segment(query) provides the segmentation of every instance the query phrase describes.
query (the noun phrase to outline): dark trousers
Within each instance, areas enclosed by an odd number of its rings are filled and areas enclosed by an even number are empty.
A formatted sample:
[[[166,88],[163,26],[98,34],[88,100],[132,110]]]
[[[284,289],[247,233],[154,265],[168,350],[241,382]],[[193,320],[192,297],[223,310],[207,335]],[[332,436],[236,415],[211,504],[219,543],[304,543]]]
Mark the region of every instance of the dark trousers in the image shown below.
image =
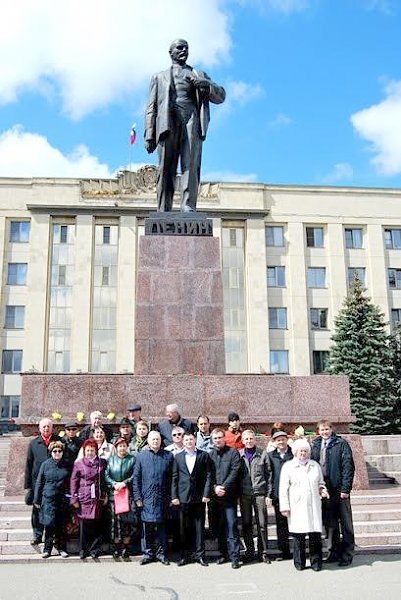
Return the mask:
[[[66,550],[66,541],[64,528],[65,522],[65,517],[67,508],[64,504],[56,511],[54,524],[51,526],[46,524],[44,531],[44,551],[51,553],[53,545],[59,550]]]
[[[329,549],[330,553],[340,559],[347,561],[352,561],[354,553],[355,541],[352,514],[350,498],[342,499],[337,496],[332,496],[325,506],[323,513],[323,522],[325,526],[329,540],[331,540],[331,546]]]
[[[195,209],[199,184],[202,146],[202,141],[199,134],[200,124],[197,110],[195,107],[192,116],[184,118],[178,111],[171,114],[172,125],[168,136],[160,141],[158,145],[159,163],[159,170],[157,184],[158,211],[171,211],[172,209],[176,171],[179,158],[181,163],[181,210],[189,208]]]
[[[80,519],[80,551],[86,554],[91,553],[99,554],[101,549],[102,540],[101,519]]]
[[[267,511],[265,500],[265,496],[242,496],[240,500],[240,506],[242,521],[242,530],[244,542],[246,550],[246,556],[253,559],[255,552],[253,533],[253,513],[255,516],[255,520],[257,528],[258,540],[258,557],[266,556],[268,551]]]
[[[311,566],[317,566],[321,567],[322,563],[322,541],[320,532],[309,532],[308,534],[304,533],[292,533],[294,544],[293,560],[296,567],[304,568],[306,561],[306,535],[309,535],[309,554]]]
[[[144,557],[160,560],[167,557],[167,536],[166,527],[164,522],[147,522],[143,521],[142,526],[142,537],[141,544]]]
[[[33,538],[36,539],[42,539],[44,530],[44,526],[40,521],[40,509],[39,509],[32,505],[31,522],[33,533]]]
[[[182,557],[187,558],[192,554],[196,561],[201,558],[204,558],[205,552],[204,526],[205,524],[205,503],[188,503],[181,505],[181,536]]]
[[[239,561],[240,555],[240,542],[238,526],[237,511],[237,503],[233,504],[226,504],[222,502],[219,505],[219,520],[218,527],[219,531],[218,536],[218,547],[222,556],[227,558],[229,557],[232,562]]]
[[[279,508],[279,500],[273,500],[273,505],[275,513],[276,526],[277,532],[277,542],[278,548],[282,555],[288,557],[290,554],[289,537],[288,522],[287,518],[282,515]]]

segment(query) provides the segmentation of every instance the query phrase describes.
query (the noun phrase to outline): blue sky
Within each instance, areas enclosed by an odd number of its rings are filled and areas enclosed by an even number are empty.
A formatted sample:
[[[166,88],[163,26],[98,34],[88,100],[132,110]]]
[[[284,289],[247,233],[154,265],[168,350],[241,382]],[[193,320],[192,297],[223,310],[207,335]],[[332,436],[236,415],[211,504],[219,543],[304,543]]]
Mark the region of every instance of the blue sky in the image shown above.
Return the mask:
[[[213,80],[227,88],[226,104],[212,107],[212,121],[203,151],[202,180],[251,181],[279,184],[401,187],[401,1],[395,0],[146,0],[16,0],[3,6],[0,33],[0,176],[109,177],[128,165],[156,164],[156,154],[148,156],[143,147],[143,115],[151,73],[169,67],[168,45],[177,37],[188,39],[190,46],[189,64],[205,69]],[[138,142],[130,148],[129,136],[132,123],[137,123]]]

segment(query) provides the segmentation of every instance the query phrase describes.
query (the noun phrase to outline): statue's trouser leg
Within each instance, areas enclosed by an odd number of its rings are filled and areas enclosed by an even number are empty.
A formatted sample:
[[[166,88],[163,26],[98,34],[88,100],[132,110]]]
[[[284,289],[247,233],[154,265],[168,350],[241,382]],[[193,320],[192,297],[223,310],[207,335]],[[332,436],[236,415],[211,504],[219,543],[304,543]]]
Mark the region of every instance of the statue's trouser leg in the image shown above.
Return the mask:
[[[158,145],[159,165],[157,184],[157,192],[158,212],[172,211],[175,182],[179,153],[179,141],[181,134],[181,128],[178,124],[172,132],[164,139],[160,141]]]
[[[181,211],[192,210],[196,210],[197,197],[199,185],[201,165],[202,143],[199,133],[200,127],[198,114],[194,112],[186,125],[182,127],[181,144]]]

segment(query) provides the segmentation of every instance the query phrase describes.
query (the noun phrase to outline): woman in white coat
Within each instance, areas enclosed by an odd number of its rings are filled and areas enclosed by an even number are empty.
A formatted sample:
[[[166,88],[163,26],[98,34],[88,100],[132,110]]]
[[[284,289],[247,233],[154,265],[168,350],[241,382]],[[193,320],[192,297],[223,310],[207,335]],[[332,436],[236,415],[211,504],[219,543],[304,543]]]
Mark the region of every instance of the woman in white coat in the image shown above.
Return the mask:
[[[320,571],[322,567],[322,542],[321,538],[322,526],[322,514],[321,497],[328,497],[320,464],[310,459],[311,447],[305,439],[297,439],[292,446],[294,458],[284,464],[281,471],[279,489],[279,499],[280,511],[288,520],[288,526],[294,540],[294,564],[297,570],[305,570],[306,556],[306,534],[309,538],[309,551],[311,567],[314,571]]]

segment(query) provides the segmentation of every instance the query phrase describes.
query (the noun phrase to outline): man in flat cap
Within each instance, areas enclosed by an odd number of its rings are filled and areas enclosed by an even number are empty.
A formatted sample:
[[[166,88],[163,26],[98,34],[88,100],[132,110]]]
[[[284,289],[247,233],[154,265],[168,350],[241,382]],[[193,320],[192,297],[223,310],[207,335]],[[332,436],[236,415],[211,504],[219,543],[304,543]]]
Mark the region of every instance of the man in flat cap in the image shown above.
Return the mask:
[[[292,460],[293,456],[290,446],[288,444],[288,434],[284,431],[277,431],[272,435],[272,440],[276,446],[276,449],[268,453],[268,457],[270,462],[270,468],[272,475],[270,492],[269,496],[272,502],[275,513],[278,547],[280,554],[276,560],[287,560],[291,558],[289,543],[289,534],[287,518],[281,514],[279,506],[279,484],[281,469],[286,461]]]

